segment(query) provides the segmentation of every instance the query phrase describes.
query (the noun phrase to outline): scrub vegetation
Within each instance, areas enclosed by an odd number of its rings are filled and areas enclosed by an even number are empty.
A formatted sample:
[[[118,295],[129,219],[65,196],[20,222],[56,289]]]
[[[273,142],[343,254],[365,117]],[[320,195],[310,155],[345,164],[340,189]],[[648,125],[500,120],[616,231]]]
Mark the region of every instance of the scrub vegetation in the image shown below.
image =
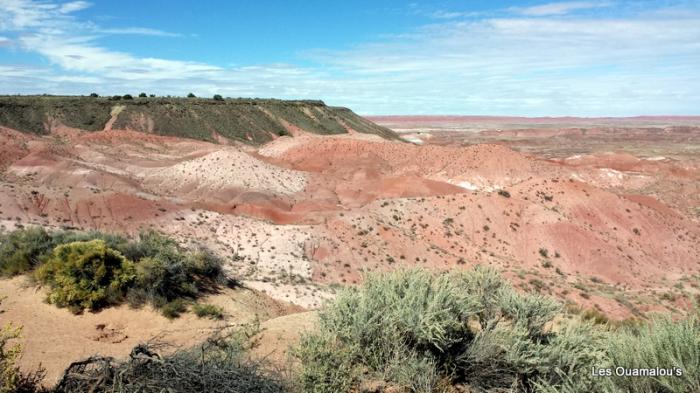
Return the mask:
[[[153,231],[142,232],[137,240],[130,240],[122,236],[100,232],[57,231],[48,232],[41,228],[26,228],[0,235],[0,275],[10,276],[29,272],[36,281],[48,287],[47,301],[61,307],[66,307],[76,313],[87,310],[98,310],[105,307],[126,302],[135,307],[148,303],[161,310],[167,317],[175,317],[186,310],[187,301],[196,299],[200,294],[215,290],[216,287],[235,284],[224,275],[221,259],[202,246],[190,251],[182,248],[172,239]]]
[[[478,267],[470,271],[436,275],[419,270],[370,275],[361,287],[345,289],[336,300],[320,313],[320,332],[305,336],[294,352],[302,365],[298,378],[302,391],[315,393],[347,391],[370,384],[410,392],[452,392],[457,385],[469,391],[485,392],[691,392],[700,390],[700,325],[695,315],[679,321],[663,318],[653,319],[647,323],[615,327],[566,313],[556,301],[544,296],[518,293],[492,269]],[[592,375],[593,368],[612,369],[615,374],[615,367],[634,368],[682,368],[683,376],[652,377],[596,377]]]
[[[158,134],[216,142],[218,136],[253,144],[261,144],[288,133],[288,126],[293,126],[308,132],[325,135],[347,133],[349,128],[362,133],[374,134],[391,139],[398,138],[394,132],[365,119],[346,108],[330,107],[319,101],[306,100],[292,101],[269,99],[225,99],[217,94],[213,99],[192,97],[186,98],[132,96],[128,94],[117,98],[62,96],[0,96],[0,125],[26,133],[49,134],[52,121],[57,121],[64,125],[89,131],[101,131],[114,114],[116,118],[112,126],[116,129],[127,129]]]
[[[592,318],[579,308],[565,307],[546,295],[519,293],[492,268],[477,266],[471,270],[437,274],[419,269],[369,274],[359,286],[345,288],[319,312],[318,330],[304,335],[291,350],[295,365],[284,373],[273,372],[245,355],[254,333],[239,334],[235,339],[216,335],[202,345],[162,356],[154,346],[139,345],[125,361],[95,356],[72,364],[52,391],[179,392],[193,391],[252,392],[440,392],[667,392],[676,393],[700,391],[700,322],[695,312],[680,320],[659,316],[643,322],[614,324],[603,318]],[[155,232],[143,232],[136,241],[100,232],[47,231],[31,227],[0,235],[0,270],[4,276],[27,273],[49,288],[48,302],[77,311],[98,309],[127,301],[135,305],[149,303],[161,309],[167,317],[176,317],[190,305],[197,316],[221,320],[225,310],[213,305],[193,303],[199,295],[226,283],[219,258],[204,249],[186,250],[172,240]],[[0,364],[4,391],[40,391],[41,374],[23,375],[16,366],[22,348],[15,344],[20,328],[7,324],[0,335]],[[595,376],[609,369],[611,376]]]

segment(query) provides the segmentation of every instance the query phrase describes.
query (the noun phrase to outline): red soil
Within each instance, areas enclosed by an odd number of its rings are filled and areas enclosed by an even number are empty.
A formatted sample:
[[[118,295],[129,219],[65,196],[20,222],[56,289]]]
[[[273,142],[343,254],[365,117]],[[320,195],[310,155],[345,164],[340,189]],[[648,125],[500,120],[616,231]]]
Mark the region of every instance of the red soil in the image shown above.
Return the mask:
[[[232,259],[231,270],[246,273],[247,281],[267,286],[273,273],[288,281],[290,272],[319,283],[357,283],[363,272],[417,266],[439,270],[461,268],[479,263],[496,266],[523,289],[544,291],[623,318],[646,308],[658,307],[658,299],[639,295],[649,288],[669,290],[673,281],[700,272],[700,225],[691,208],[698,205],[700,173],[696,162],[665,159],[642,159],[628,153],[582,155],[568,159],[543,159],[517,152],[503,145],[441,146],[370,140],[367,136],[315,137],[294,129],[295,138],[281,138],[256,151],[249,147],[227,146],[126,131],[108,131],[67,136],[71,142],[54,146],[51,137],[30,138],[9,130],[1,130],[0,143],[5,167],[0,185],[0,219],[8,228],[18,223],[134,232],[150,227],[172,233],[182,240],[203,242],[220,251],[245,257]],[[308,292],[278,293],[287,300],[308,299]]]

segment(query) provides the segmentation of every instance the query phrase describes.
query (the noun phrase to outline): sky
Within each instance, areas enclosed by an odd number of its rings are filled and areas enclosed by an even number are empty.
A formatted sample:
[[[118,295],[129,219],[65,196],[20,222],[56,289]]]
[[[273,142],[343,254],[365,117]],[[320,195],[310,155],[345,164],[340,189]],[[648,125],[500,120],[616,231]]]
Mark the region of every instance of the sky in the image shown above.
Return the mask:
[[[320,99],[331,105],[346,106],[364,115],[413,114],[567,116],[700,115],[700,0],[692,1],[486,1],[290,0],[225,1],[144,0],[96,1],[0,0],[0,94],[150,94],[183,96],[190,92],[200,96],[260,97],[290,99]]]

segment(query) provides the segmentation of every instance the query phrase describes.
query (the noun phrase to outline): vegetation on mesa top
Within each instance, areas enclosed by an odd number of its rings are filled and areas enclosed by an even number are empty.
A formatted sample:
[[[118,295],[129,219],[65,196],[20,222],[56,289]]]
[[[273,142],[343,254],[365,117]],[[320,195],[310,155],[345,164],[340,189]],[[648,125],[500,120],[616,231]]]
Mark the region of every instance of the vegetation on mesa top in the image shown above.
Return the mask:
[[[293,126],[308,132],[327,135],[348,133],[348,128],[362,133],[375,134],[388,139],[398,138],[394,132],[363,118],[346,108],[326,106],[322,101],[303,100],[251,99],[226,99],[216,94],[212,100],[193,97],[183,98],[161,97],[147,97],[142,92],[137,98],[130,95],[107,97],[100,97],[94,94],[90,96],[0,96],[0,125],[26,133],[47,134],[55,121],[70,127],[91,131],[101,131],[113,115],[117,117],[113,124],[114,129],[128,129],[164,135],[190,138],[215,142],[217,134],[230,139],[256,144],[268,142],[276,136],[287,135],[288,126]]]

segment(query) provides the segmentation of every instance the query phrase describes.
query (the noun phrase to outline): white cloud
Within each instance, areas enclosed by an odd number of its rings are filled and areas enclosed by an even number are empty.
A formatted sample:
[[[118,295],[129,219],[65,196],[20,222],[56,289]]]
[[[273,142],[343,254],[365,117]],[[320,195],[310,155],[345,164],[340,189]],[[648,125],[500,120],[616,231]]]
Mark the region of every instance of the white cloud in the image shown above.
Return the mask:
[[[479,12],[460,12],[452,11],[438,10],[428,14],[431,18],[438,19],[452,19],[470,17],[477,17],[483,14]]]
[[[61,13],[65,14],[74,12],[79,11],[91,7],[92,5],[91,3],[84,1],[73,1],[66,3],[62,4],[58,10]]]
[[[583,2],[549,4],[529,13],[463,20],[445,10],[441,22],[421,27],[411,32],[341,50],[311,50],[300,54],[310,65],[272,64],[220,66],[199,62],[140,57],[125,51],[117,51],[100,45],[101,34],[143,34],[169,36],[169,33],[143,28],[106,28],[61,12],[59,6],[22,0],[0,0],[0,34],[14,34],[20,48],[44,57],[49,65],[42,68],[0,65],[0,91],[8,93],[88,93],[112,94],[143,91],[179,95],[191,91],[200,96],[213,95],[294,98],[321,98],[334,105],[345,105],[365,114],[410,113],[552,115],[697,114],[700,100],[700,10],[675,8],[651,10],[623,17],[551,16],[585,8]]]
[[[138,27],[129,27],[125,28],[96,28],[95,32],[104,34],[127,35],[140,35],[149,36],[172,37],[180,37],[181,34],[167,32],[160,30],[148,28]]]
[[[612,4],[606,2],[602,2],[571,1],[573,2],[558,2],[523,8],[513,8],[512,10],[524,15],[531,16],[540,16],[563,15],[575,11],[607,7]]]
[[[89,21],[79,21],[72,13],[91,7],[91,3],[83,1],[76,1],[60,4],[31,0],[0,0],[0,31],[39,31],[45,34],[58,34],[63,33],[74,35],[89,33],[94,34],[132,34],[158,36],[170,36],[174,37],[180,35],[150,28],[139,27],[103,28]]]

